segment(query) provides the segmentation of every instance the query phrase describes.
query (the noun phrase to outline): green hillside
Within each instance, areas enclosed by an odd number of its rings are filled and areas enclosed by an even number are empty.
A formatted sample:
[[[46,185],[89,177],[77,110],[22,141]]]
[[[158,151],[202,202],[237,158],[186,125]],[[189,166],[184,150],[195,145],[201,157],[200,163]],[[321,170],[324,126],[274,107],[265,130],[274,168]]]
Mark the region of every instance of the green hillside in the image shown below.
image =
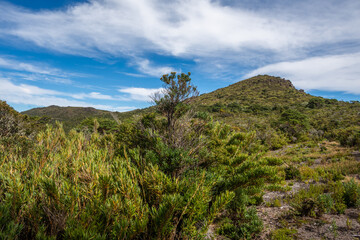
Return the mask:
[[[288,136],[290,141],[298,141],[301,136],[304,140],[310,137],[312,138],[317,136],[332,139],[340,131],[352,131],[348,129],[357,129],[360,125],[360,103],[356,101],[352,102],[345,102],[334,99],[329,99],[313,96],[295,88],[290,81],[277,77],[261,75],[231,85],[207,94],[204,94],[193,100],[197,110],[205,112],[209,114],[216,119],[227,123],[237,127],[244,131],[255,130],[259,132],[259,135],[273,134],[273,130],[280,131]]]
[[[61,107],[52,105],[47,107],[35,108],[22,112],[23,114],[34,117],[49,117],[49,122],[53,124],[57,121],[62,122],[65,130],[68,131],[73,128],[77,126],[85,120],[88,119],[99,119],[108,120],[116,122],[115,120],[124,121],[138,115],[150,111],[147,109],[139,109],[127,112],[121,112],[123,113],[116,112],[112,112],[104,110],[99,110],[94,108],[88,107]]]
[[[357,102],[345,102],[313,96],[295,88],[290,81],[277,77],[261,75],[238,82],[227,87],[216,90],[210,93],[204,94],[191,100],[191,105],[196,111],[205,112],[216,119],[232,125],[238,127],[243,130],[250,130],[265,131],[265,129],[279,129],[283,123],[281,119],[282,114],[291,113],[292,115],[300,113],[305,115],[306,129],[323,134],[326,132],[329,136],[337,129],[343,129],[353,126],[359,126],[360,122],[359,118],[360,104]],[[121,121],[138,117],[142,114],[155,111],[153,108],[140,109],[123,113],[115,112],[112,115],[109,111],[99,110],[92,108],[48,106],[50,107],[37,108],[22,112],[30,116],[47,116],[51,118],[53,122],[58,121],[63,122],[66,130],[73,128],[88,118],[101,118],[110,120],[114,120],[114,115]]]
[[[87,108],[81,107],[61,107],[52,105],[52,106],[38,108],[30,109],[21,113],[30,116],[45,117],[49,117],[51,123],[55,123],[57,121],[63,122],[64,127],[66,130],[70,130],[87,118],[104,118],[113,119],[109,111],[99,110],[94,108],[88,107]]]
[[[123,113],[112,113],[91,108],[59,107],[53,106],[26,111],[27,116],[18,113],[4,102],[0,103],[0,239],[219,239],[246,240],[255,239],[353,239],[360,227],[360,102],[346,102],[312,96],[294,87],[289,80],[270,76],[256,76],[210,93],[178,102],[171,97],[182,94],[178,87],[193,89],[188,75],[182,74],[177,79],[175,75],[163,79],[166,86],[174,86],[171,95],[160,97],[157,105],[150,108]],[[48,122],[59,121],[63,123],[44,125]],[[178,84],[172,80],[184,82]]]

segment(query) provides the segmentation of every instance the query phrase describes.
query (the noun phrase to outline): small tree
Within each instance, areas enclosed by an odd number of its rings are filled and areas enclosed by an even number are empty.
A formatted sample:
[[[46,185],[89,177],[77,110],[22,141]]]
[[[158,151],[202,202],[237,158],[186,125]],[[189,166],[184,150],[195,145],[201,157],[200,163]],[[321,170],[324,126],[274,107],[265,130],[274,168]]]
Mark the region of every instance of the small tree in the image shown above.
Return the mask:
[[[184,101],[189,98],[194,96],[198,96],[197,87],[191,84],[190,72],[187,74],[183,73],[176,75],[176,72],[171,72],[171,74],[165,74],[159,79],[164,83],[163,90],[154,94],[151,98],[156,105],[157,110],[167,118],[167,128],[170,136],[173,131],[175,124],[178,118],[182,116],[188,109]]]

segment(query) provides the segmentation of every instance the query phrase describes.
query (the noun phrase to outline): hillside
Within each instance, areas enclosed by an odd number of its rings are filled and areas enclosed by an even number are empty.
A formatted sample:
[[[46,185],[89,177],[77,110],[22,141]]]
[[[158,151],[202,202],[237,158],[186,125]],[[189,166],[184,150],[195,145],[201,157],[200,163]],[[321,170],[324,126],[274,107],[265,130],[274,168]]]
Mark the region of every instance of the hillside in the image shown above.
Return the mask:
[[[227,87],[216,90],[210,93],[201,95],[197,100],[202,105],[207,105],[207,106],[218,103],[225,104],[238,103],[245,106],[260,104],[264,106],[271,107],[277,105],[299,103],[308,100],[312,95],[307,94],[302,90],[297,90],[292,84],[290,80],[286,80],[279,77],[276,77],[264,75],[260,75],[241,81],[240,81]]]
[[[340,129],[345,129],[354,126],[360,126],[360,122],[359,118],[360,106],[359,102],[345,102],[313,96],[295,88],[291,82],[282,78],[265,75],[260,75],[236,83],[229,86],[191,99],[191,104],[194,110],[203,112],[211,116],[215,119],[229,124],[235,126],[244,131],[255,130],[262,133],[258,135],[270,134],[274,135],[274,131],[279,131],[289,136],[292,142],[305,135],[298,133],[306,131],[316,135],[326,135],[328,138],[335,134]],[[107,121],[114,121],[113,115],[121,121],[129,120],[137,116],[154,111],[153,107],[120,113],[118,112],[112,113],[108,111],[98,110],[93,108],[48,106],[48,107],[31,109],[22,113],[31,116],[46,116],[51,118],[52,122],[59,121],[63,122],[66,131],[80,124],[84,119],[91,118],[98,118],[107,119]],[[294,123],[294,118],[303,118],[299,124],[289,124],[289,121]]]
[[[12,138],[18,136],[22,136],[31,134],[34,130],[38,129],[38,125],[41,121],[40,118],[36,119],[32,119],[19,113],[11,107],[4,101],[0,101],[0,137]]]
[[[191,104],[196,111],[206,112],[216,119],[225,122],[243,129],[259,129],[269,127],[271,123],[275,124],[283,111],[290,109],[305,114],[312,127],[323,131],[330,127],[339,126],[348,127],[354,124],[360,125],[358,114],[360,108],[360,104],[356,101],[351,103],[318,97],[313,96],[295,88],[290,81],[282,78],[265,75],[260,75],[236,83],[224,88],[219,89],[209,93],[201,95],[191,100]],[[103,118],[113,120],[113,114],[121,121],[131,119],[135,116],[154,111],[154,108],[139,109],[127,112],[112,112],[92,108],[74,107],[68,107],[48,106],[50,107],[35,108],[21,113],[31,116],[45,116],[50,117],[53,121],[60,121],[64,123],[67,130],[74,127],[86,118]]]
[[[167,124],[167,119],[155,111],[153,107],[124,113],[114,113],[89,108],[61,107],[53,106],[26,111],[27,115],[21,115],[4,102],[0,102],[0,186],[0,213],[0,239],[120,239],[269,239],[273,240],[290,239],[351,239],[360,230],[360,102],[345,102],[313,96],[295,88],[289,80],[268,76],[257,76],[188,100],[193,112],[181,103],[175,106],[180,110],[173,125]],[[52,121],[58,120],[64,122],[65,131],[76,125],[76,130],[67,134],[60,125],[43,126],[49,118],[32,117],[28,115],[52,116]],[[120,122],[115,122],[112,115],[119,116]]]
[[[116,121],[115,118],[121,121],[123,121],[139,114],[144,113],[148,111],[148,109],[139,109],[127,112],[112,112],[104,110],[100,110],[90,107],[64,107],[56,106],[52,105],[47,107],[35,108],[25,111],[21,112],[23,114],[34,117],[46,117],[50,118],[50,123],[54,123],[57,121],[62,122],[66,131],[67,131],[75,127],[79,124],[86,119],[93,119],[93,118],[109,120]]]
[[[204,110],[204,106],[211,108],[212,106],[215,110],[210,109],[210,112],[216,112],[216,108],[222,109],[222,112],[226,111],[227,105],[232,109],[238,107],[239,104],[243,109],[254,106],[260,105],[266,107],[271,107],[279,105],[289,105],[293,103],[300,103],[308,100],[311,96],[301,91],[296,90],[290,81],[276,77],[266,76],[257,76],[231,85],[200,96],[194,99],[194,106]],[[51,117],[55,121],[60,121],[70,125],[72,127],[86,118],[104,118],[113,119],[109,111],[95,109],[88,107],[70,107],[48,106],[49,107],[34,108],[21,113],[31,116],[44,116]],[[140,114],[153,111],[151,107],[144,109],[139,109],[127,112],[115,112],[118,119],[125,120]]]
[[[329,99],[313,96],[295,88],[290,81],[277,77],[261,75],[228,86],[207,94],[203,94],[194,100],[194,104],[198,110],[209,114],[216,119],[240,128],[245,131],[254,130],[264,133],[270,129],[280,130],[291,137],[300,138],[299,131],[309,131],[315,134],[326,134],[327,138],[339,129],[345,129],[349,127],[360,126],[360,117],[359,119],[360,106],[360,102],[345,102],[334,99]]]
[[[49,121],[54,124],[56,120],[57,121],[63,122],[64,128],[68,130],[73,128],[87,118],[107,118],[112,119],[110,112],[89,107],[61,107],[52,105],[52,106],[38,108],[30,109],[21,113],[29,116],[48,117],[52,120]]]

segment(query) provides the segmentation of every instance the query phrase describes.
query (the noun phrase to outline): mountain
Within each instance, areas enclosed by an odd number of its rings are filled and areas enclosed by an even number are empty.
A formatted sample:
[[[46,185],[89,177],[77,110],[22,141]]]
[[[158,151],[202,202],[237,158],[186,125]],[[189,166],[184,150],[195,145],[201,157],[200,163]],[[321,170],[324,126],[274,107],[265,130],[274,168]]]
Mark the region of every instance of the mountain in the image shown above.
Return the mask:
[[[238,82],[227,87],[216,90],[210,93],[201,95],[196,101],[201,105],[211,105],[216,103],[227,104],[236,102],[243,105],[249,105],[260,104],[266,106],[272,106],[284,104],[291,104],[295,102],[306,101],[313,96],[307,94],[302,90],[297,90],[293,85],[290,80],[286,80],[282,78],[265,75],[260,75],[255,77],[254,77]]]
[[[285,116],[290,114],[292,118],[300,117],[304,128],[319,130],[323,132],[340,128],[344,128],[359,124],[358,112],[360,112],[360,105],[357,101],[352,103],[317,97],[311,95],[306,93],[302,90],[296,89],[290,81],[279,77],[264,75],[260,75],[236,83],[229,86],[194,98],[188,101],[196,111],[203,112],[213,117],[214,119],[222,121],[244,130],[251,130],[278,129],[284,127],[284,118],[290,118]],[[48,106],[48,107],[32,109],[21,113],[31,116],[49,116],[53,121],[62,121],[67,130],[71,129],[87,118],[91,118],[118,119],[122,121],[133,118],[144,113],[155,111],[152,107],[122,113],[99,110],[93,108]],[[290,121],[296,121],[296,119]]]
[[[291,82],[282,78],[265,75],[261,75],[245,80],[241,81],[224,88],[219,89],[210,93],[203,94],[193,101],[198,110],[206,112],[213,116],[214,118],[245,129],[254,129],[265,128],[272,124],[275,125],[285,111],[294,111],[304,115],[309,121],[311,126],[317,129],[326,130],[332,127],[338,126],[347,127],[353,124],[358,125],[359,123],[358,113],[360,112],[360,105],[357,101],[351,102],[345,102],[334,99],[329,99],[313,96],[295,88]]]
[[[48,117],[51,119],[50,122],[53,123],[57,121],[63,122],[64,129],[68,130],[73,128],[85,119],[88,118],[112,118],[110,111],[100,110],[89,107],[61,107],[52,105],[52,106],[38,108],[30,109],[21,113],[26,115],[36,117],[34,116],[41,117]]]
[[[121,112],[112,112],[104,110],[100,110],[90,107],[62,107],[53,105],[48,107],[34,108],[21,113],[33,117],[49,117],[51,123],[55,123],[57,121],[62,122],[65,130],[70,130],[76,126],[84,120],[88,118],[95,118],[108,119],[118,121],[122,121],[130,118],[135,116],[140,113],[149,111],[146,109],[139,109],[127,112],[119,113]]]
[[[123,113],[116,113],[88,108],[64,107],[53,106],[26,111],[27,116],[19,113],[0,100],[0,179],[4,186],[0,191],[0,215],[4,223],[0,235],[12,239],[33,239],[38,236],[66,239],[118,236],[134,239],[204,238],[223,239],[317,239],[323,238],[350,239],[357,234],[360,224],[356,220],[360,213],[360,158],[360,102],[346,102],[312,96],[295,88],[289,80],[265,75],[254,77],[197,97],[186,100],[194,110],[188,112],[169,128],[163,116],[152,114],[140,116],[148,112],[154,112],[154,107]],[[65,134],[61,127],[48,128],[43,126],[48,117],[29,117],[29,115],[51,116],[52,120],[63,121],[67,130],[73,126],[82,131]],[[126,123],[118,125],[115,120],[119,118]],[[99,118],[97,122],[92,120],[93,116]],[[34,129],[29,135],[26,129]]]

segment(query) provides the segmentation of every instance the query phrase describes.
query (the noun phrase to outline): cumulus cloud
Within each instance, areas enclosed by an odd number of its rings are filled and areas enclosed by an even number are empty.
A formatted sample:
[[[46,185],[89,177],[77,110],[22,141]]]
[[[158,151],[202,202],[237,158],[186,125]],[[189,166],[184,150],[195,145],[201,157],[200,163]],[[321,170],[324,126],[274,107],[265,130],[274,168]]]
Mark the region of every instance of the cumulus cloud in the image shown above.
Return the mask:
[[[124,88],[117,90],[121,93],[125,93],[128,94],[129,99],[133,100],[142,101],[151,101],[151,100],[150,96],[154,94],[155,93],[164,91],[163,90],[163,88],[139,88],[132,87],[128,88]]]
[[[35,86],[24,84],[15,84],[9,80],[0,78],[0,95],[2,100],[5,100],[11,103],[24,104],[38,106],[46,106],[51,105],[66,106],[93,107],[99,109],[115,111],[127,111],[135,109],[135,107],[123,106],[116,106],[100,104],[93,104],[88,102],[80,101],[69,98],[69,94],[57,91],[41,88]],[[96,93],[87,94],[88,98],[99,99],[103,98],[104,94]]]
[[[360,94],[360,53],[355,53],[353,54],[334,55],[318,57],[312,57],[297,61],[281,62],[264,66],[252,71],[245,76],[245,78],[260,74],[278,75],[291,80],[296,87],[309,90],[341,91],[354,94]]]

